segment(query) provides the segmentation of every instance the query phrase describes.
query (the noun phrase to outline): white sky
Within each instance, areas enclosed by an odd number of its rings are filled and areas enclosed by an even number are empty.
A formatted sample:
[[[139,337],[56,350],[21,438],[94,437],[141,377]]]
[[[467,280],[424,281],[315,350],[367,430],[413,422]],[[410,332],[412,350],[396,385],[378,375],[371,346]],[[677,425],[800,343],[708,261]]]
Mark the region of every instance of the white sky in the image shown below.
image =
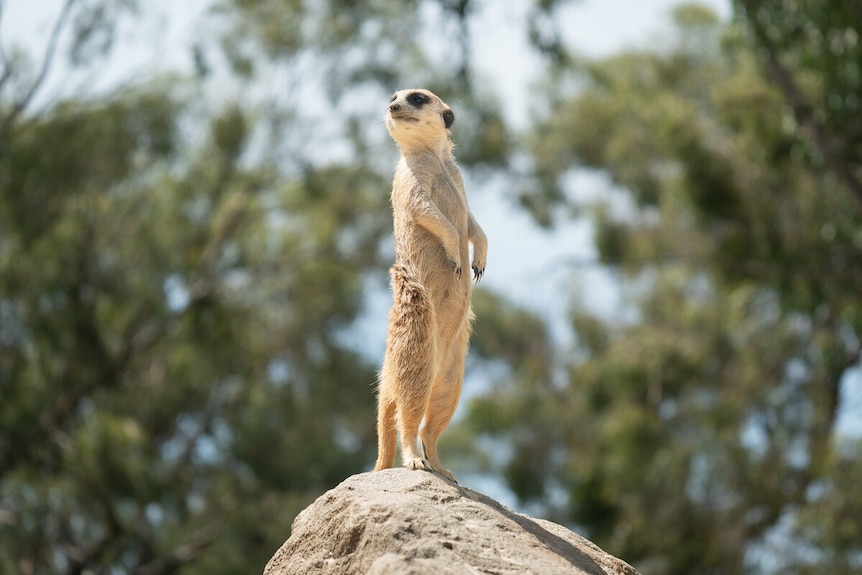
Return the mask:
[[[136,19],[121,30],[117,43],[118,49],[105,69],[101,70],[95,83],[117,81],[170,68],[189,71],[191,64],[189,45],[206,33],[203,15],[213,0],[146,0]],[[568,45],[586,55],[595,56],[607,55],[624,48],[635,47],[660,41],[662,32],[668,26],[671,9],[685,0],[570,0],[559,21]],[[522,120],[529,106],[529,85],[539,67],[537,57],[532,54],[521,29],[526,18],[528,4],[525,0],[499,1],[484,0],[478,3],[478,20],[470,27],[477,66],[495,86],[511,95],[509,112],[516,121]],[[6,47],[17,42],[41,53],[63,0],[5,0],[3,18],[0,24],[0,37]],[[711,6],[722,19],[730,16],[730,0],[700,0],[701,4]],[[64,64],[59,57],[54,72]]]
[[[562,13],[559,23],[566,45],[584,55],[594,57],[606,56],[624,49],[648,45],[661,41],[661,35],[671,23],[670,16],[673,8],[686,0],[571,0]],[[529,83],[535,79],[534,72],[540,70],[537,61],[523,36],[512,32],[523,25],[527,17],[527,4],[523,2],[493,2],[486,0],[481,6],[479,23],[471,28],[475,41],[475,50],[479,68],[486,71],[500,88],[515,96],[513,104],[516,122],[520,123],[529,107]],[[731,14],[730,0],[699,0],[700,4],[711,7],[722,19],[729,19]]]

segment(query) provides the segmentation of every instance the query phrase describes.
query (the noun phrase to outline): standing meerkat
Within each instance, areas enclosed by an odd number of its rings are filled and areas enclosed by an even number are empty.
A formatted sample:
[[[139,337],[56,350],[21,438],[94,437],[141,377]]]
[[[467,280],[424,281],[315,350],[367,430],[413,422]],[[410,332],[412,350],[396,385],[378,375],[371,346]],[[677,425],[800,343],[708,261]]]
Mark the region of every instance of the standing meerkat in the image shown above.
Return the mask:
[[[470,276],[462,271],[469,259],[468,241],[473,243],[472,275],[477,284],[484,274],[487,249],[486,236],[469,210],[462,177],[453,157],[448,129],[454,121],[454,112],[438,97],[425,89],[397,91],[392,97],[385,119],[388,131],[400,148],[401,155],[395,171],[391,198],[396,246],[395,262],[391,270],[393,305],[390,312],[386,350],[379,378],[378,417],[378,457],[374,471],[393,467],[396,455],[396,420],[400,425],[403,465],[410,469],[434,470],[455,482],[453,474],[440,465],[436,443],[453,416],[461,394],[465,362],[472,321]],[[416,444],[421,439],[422,453]],[[424,426],[418,430],[424,416]]]

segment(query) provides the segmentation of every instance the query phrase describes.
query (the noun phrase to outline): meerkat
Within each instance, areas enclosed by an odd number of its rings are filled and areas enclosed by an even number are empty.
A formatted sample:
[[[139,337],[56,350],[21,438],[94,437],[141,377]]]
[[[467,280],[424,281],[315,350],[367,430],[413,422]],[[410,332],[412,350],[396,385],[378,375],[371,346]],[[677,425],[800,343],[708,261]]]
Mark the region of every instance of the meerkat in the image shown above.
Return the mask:
[[[485,271],[487,242],[485,234],[469,210],[462,176],[452,154],[453,145],[448,130],[454,121],[454,112],[438,97],[426,89],[399,90],[392,97],[385,118],[387,130],[399,147],[401,154],[394,175],[391,198],[396,252],[391,274],[393,305],[390,312],[385,356],[379,376],[378,415],[378,458],[374,470],[394,467],[398,431],[400,431],[403,465],[410,469],[432,470],[455,482],[454,474],[442,467],[437,452],[437,442],[453,416],[461,394],[465,361],[473,318],[471,306],[471,277],[462,271],[469,258],[468,242],[473,243],[472,278],[478,283]]]

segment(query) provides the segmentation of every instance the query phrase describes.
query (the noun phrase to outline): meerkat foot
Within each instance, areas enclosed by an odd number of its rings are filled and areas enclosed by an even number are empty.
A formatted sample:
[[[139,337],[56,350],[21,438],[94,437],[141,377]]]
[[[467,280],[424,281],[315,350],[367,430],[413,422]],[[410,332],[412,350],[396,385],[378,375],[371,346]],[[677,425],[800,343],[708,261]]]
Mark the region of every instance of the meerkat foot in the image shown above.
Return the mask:
[[[447,469],[440,468],[434,470],[441,475],[446,479],[458,485],[458,482],[454,475],[451,471]]]
[[[427,460],[420,458],[409,458],[404,460],[404,467],[413,470],[423,470],[432,471],[433,469],[429,462]]]

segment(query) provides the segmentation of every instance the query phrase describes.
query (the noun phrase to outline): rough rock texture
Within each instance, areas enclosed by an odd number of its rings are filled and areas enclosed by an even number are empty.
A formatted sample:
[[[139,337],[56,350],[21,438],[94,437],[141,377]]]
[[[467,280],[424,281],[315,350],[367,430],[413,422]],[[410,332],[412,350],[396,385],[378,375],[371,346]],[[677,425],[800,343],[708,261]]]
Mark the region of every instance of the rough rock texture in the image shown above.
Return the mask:
[[[433,473],[400,468],[352,476],[319,498],[295,518],[291,536],[267,564],[263,575],[407,575],[513,574],[557,575],[638,575],[630,565],[604,552],[591,542],[557,524],[515,513],[488,497],[452,483]]]

